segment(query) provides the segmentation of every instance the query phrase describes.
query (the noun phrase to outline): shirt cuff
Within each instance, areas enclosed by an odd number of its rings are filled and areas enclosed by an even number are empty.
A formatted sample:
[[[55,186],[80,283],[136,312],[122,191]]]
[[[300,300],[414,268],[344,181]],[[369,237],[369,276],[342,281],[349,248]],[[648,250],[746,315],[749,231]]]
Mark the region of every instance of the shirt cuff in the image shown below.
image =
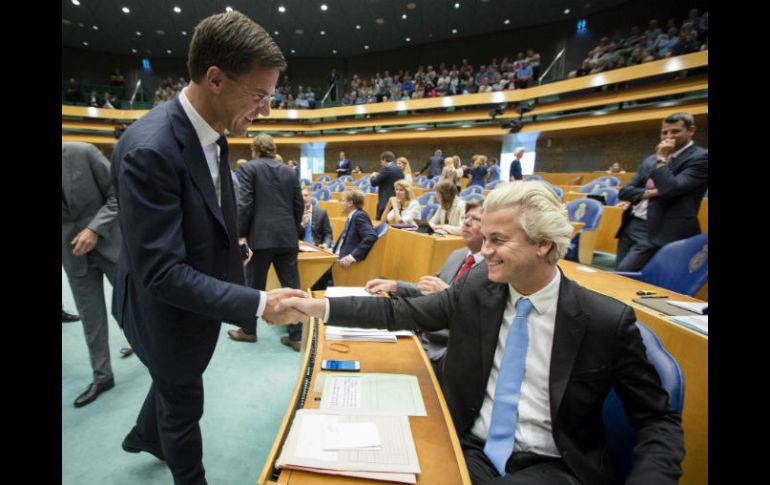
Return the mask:
[[[259,303],[257,311],[256,316],[261,318],[266,306],[267,296],[266,292],[260,290],[259,292],[260,296]]]
[[[354,262],[358,262],[357,261],[352,255],[353,254],[348,254],[350,255],[346,255]]]
[[[324,322],[328,322],[330,310],[330,305],[329,300],[328,298],[324,298],[325,302],[325,311],[323,320]]]

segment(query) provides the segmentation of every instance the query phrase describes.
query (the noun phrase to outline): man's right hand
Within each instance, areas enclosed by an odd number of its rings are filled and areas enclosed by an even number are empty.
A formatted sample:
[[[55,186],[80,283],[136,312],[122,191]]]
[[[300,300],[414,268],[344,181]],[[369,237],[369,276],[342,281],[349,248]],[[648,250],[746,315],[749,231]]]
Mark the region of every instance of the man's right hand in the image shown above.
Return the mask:
[[[417,284],[423,295],[427,295],[447,289],[449,285],[441,279],[434,276],[424,276],[420,278]]]
[[[278,305],[277,309],[286,312],[290,311],[310,317],[315,317],[321,319],[325,318],[326,306],[325,299],[305,298],[290,297],[282,300]]]
[[[307,320],[307,315],[290,307],[281,306],[281,302],[287,298],[308,299],[307,293],[301,290],[286,288],[279,288],[267,292],[267,301],[261,318],[269,324],[291,324]]]
[[[372,294],[377,294],[381,292],[395,292],[397,289],[397,284],[396,280],[378,279],[374,279],[367,282],[365,286],[366,291]]]

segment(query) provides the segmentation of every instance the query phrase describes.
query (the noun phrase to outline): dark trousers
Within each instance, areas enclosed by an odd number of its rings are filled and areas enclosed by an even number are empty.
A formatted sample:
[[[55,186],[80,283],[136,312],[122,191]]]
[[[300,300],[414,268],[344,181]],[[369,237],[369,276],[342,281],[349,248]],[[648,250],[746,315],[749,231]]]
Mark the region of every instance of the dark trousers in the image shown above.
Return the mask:
[[[297,258],[299,249],[295,248],[273,248],[253,250],[253,255],[246,269],[246,282],[249,287],[261,290],[265,290],[268,271],[271,263],[273,264],[277,275],[282,287],[299,289],[299,279]],[[289,337],[291,341],[301,341],[302,323],[288,325]],[[255,336],[257,323],[255,319],[252,323],[243,327],[244,332]]]
[[[501,476],[484,452],[484,442],[467,431],[460,439],[460,443],[473,485],[581,485],[581,483],[569,469],[561,458],[544,456],[526,452],[519,452],[513,453],[506,463],[506,474]]]
[[[153,380],[137,420],[136,427],[137,434],[143,440],[155,443],[160,442],[167,464],[173,476],[175,485],[206,485],[205,472],[202,462],[202,442],[199,421],[203,413],[204,395],[202,377],[198,376],[193,382],[185,384],[174,384],[163,381],[151,372]]]
[[[628,272],[640,271],[660,248],[650,243],[647,221],[632,216],[624,226],[618,242],[618,247],[616,257],[616,271],[630,271]]]

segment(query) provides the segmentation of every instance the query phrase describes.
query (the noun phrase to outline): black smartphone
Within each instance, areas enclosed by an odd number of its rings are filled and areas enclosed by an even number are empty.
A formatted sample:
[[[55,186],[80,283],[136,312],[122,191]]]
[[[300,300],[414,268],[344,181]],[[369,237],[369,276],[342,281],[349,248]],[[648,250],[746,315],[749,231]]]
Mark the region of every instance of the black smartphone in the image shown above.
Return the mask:
[[[249,256],[249,252],[247,244],[243,243],[245,244],[240,244],[239,249],[240,247],[240,252],[242,260],[246,260]]]

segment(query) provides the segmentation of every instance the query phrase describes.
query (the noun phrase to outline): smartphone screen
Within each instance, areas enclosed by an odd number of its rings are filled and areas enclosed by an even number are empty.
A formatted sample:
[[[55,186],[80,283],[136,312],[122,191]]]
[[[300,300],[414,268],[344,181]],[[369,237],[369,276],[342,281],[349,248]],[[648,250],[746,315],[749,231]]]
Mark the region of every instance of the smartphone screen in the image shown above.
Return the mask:
[[[328,360],[323,360],[321,368],[324,370],[328,370],[333,371],[333,370],[346,371],[360,371],[360,363],[357,361]]]

